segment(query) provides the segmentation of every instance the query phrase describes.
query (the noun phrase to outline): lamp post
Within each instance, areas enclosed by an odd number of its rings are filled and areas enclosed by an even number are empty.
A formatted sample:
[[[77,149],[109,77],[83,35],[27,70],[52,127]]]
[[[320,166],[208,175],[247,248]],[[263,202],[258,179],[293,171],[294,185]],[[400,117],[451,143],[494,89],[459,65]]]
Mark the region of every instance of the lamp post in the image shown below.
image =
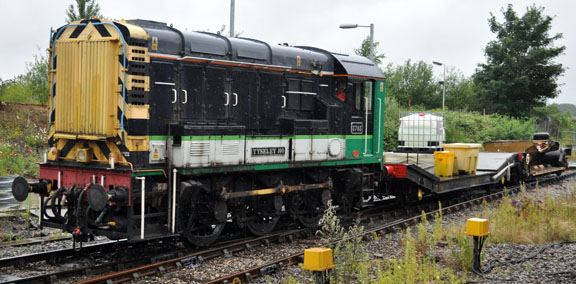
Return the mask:
[[[234,37],[234,30],[235,12],[235,0],[231,0],[230,11],[230,37]]]
[[[444,67],[443,74],[443,80],[442,84],[443,88],[442,107],[442,111],[444,114],[445,106],[445,92],[446,90],[445,85],[446,81],[445,83],[446,67],[446,65],[440,62],[434,61],[433,60],[433,64]]]
[[[374,51],[374,24],[367,25],[349,24],[342,24],[341,23],[340,28],[345,29],[351,29],[361,27],[365,27],[370,28],[370,51],[369,58],[373,61],[375,60]]]

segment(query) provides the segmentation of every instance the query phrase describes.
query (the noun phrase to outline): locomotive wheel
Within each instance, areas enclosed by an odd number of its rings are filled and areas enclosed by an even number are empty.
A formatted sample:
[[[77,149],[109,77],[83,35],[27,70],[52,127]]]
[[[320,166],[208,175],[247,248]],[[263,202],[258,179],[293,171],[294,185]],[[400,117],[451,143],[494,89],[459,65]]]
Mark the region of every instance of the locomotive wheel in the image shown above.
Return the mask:
[[[205,247],[210,245],[216,241],[223,231],[226,222],[227,210],[226,202],[214,200],[209,194],[201,190],[194,193],[188,212],[182,218],[186,218],[185,223],[184,235],[186,243],[199,247]]]
[[[319,222],[323,215],[322,211],[319,213],[307,213],[299,215],[297,219],[298,219],[299,223],[303,225],[305,227],[312,228],[317,227],[319,226]]]
[[[318,227],[320,219],[323,217],[324,206],[318,205],[322,203],[317,199],[321,199],[314,195],[303,193],[295,193],[290,196],[289,201],[289,210],[293,218],[297,220],[302,226],[310,228]]]
[[[275,227],[280,217],[274,214],[272,215],[269,213],[260,212],[250,205],[246,205],[245,209],[246,217],[251,219],[247,223],[246,221],[246,226],[251,233],[257,236],[262,236],[271,232]]]

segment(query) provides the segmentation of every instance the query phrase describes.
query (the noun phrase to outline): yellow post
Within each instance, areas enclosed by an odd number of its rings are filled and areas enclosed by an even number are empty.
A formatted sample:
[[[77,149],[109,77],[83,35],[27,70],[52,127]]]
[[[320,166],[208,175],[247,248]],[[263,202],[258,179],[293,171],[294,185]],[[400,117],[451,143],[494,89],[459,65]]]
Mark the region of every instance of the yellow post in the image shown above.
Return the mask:
[[[329,274],[329,270],[335,267],[333,261],[332,250],[329,248],[316,247],[314,248],[310,248],[305,250],[304,255],[304,263],[302,269],[314,272],[315,283],[320,284],[330,284]]]
[[[481,251],[483,247],[485,240],[489,234],[489,223],[487,219],[475,218],[471,218],[467,220],[466,227],[466,234],[472,236],[474,241],[473,256],[472,270],[478,273],[482,273],[480,259]]]

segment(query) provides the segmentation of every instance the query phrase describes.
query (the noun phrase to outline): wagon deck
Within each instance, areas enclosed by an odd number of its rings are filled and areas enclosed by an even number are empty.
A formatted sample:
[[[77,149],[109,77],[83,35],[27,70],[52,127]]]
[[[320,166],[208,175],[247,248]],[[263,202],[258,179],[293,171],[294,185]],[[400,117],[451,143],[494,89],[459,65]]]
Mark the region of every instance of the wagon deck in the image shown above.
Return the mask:
[[[503,176],[507,176],[511,168],[516,165],[516,153],[479,152],[477,171],[475,174],[460,175],[449,177],[439,177],[435,175],[434,154],[385,153],[385,165],[395,168],[393,171],[397,178],[404,178],[419,186],[423,187],[434,193],[444,193],[498,183]],[[403,173],[405,167],[405,176]],[[401,174],[396,173],[402,172]]]

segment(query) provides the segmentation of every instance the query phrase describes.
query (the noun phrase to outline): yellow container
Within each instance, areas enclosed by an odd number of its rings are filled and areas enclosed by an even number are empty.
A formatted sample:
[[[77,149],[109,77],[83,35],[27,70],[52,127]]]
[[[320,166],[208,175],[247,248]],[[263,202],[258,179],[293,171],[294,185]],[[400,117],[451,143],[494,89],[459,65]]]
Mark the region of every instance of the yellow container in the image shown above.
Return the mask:
[[[445,151],[455,152],[454,174],[475,174],[476,172],[478,160],[478,155],[482,144],[474,143],[454,143],[450,144],[443,144],[442,146]]]
[[[441,177],[449,177],[453,175],[454,164],[455,154],[454,152],[444,151],[434,151],[435,165],[435,175]]]

